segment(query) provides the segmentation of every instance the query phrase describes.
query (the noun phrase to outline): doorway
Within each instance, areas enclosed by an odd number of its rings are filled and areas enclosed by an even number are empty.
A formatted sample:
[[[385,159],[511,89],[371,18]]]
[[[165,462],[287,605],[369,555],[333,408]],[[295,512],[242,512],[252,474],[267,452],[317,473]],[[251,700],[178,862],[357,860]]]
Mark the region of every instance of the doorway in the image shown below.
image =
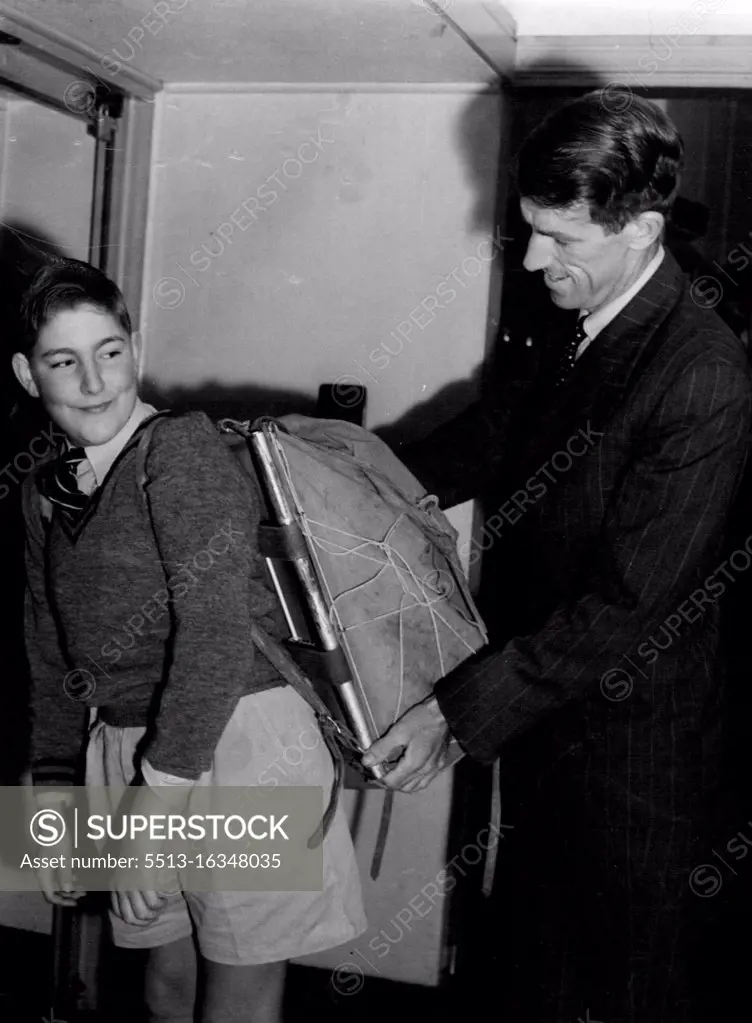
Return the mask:
[[[16,382],[10,365],[20,332],[20,298],[37,268],[62,256],[88,261],[117,276],[123,268],[117,254],[124,247],[116,226],[124,217],[120,206],[127,142],[118,150],[118,129],[129,99],[120,89],[95,79],[75,64],[25,43],[20,39],[0,32],[0,345],[0,560],[0,595],[4,612],[0,619],[0,786],[18,786],[28,761],[28,676],[23,639],[24,550],[21,499],[23,481],[53,446],[46,418]],[[39,1019],[49,1010],[51,908],[37,892],[1,892],[0,897],[0,944],[3,966],[0,972],[0,1018]],[[99,932],[89,916],[58,916],[58,932],[64,922],[67,936],[54,947],[69,957],[77,988],[90,987]],[[20,963],[31,954],[42,956],[40,982],[30,990],[26,979],[19,987]],[[0,837],[0,857],[19,841],[8,826]]]

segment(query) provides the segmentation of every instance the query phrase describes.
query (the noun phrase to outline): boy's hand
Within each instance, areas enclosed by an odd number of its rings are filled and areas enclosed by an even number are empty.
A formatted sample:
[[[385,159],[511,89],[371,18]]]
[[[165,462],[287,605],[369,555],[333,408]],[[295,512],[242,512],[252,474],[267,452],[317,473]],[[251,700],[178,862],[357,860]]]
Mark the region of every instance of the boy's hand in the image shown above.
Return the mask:
[[[277,418],[277,421],[283,425],[290,433],[294,434],[298,433],[301,427],[305,428],[306,424],[313,423],[317,421],[316,417],[307,416],[296,413],[292,413]]]
[[[111,903],[114,913],[126,923],[138,926],[145,926],[157,917],[164,908],[167,902],[167,895],[161,892],[149,891],[112,891],[111,896]]]
[[[49,867],[37,868],[36,873],[38,882],[46,900],[52,904],[67,907],[75,906],[77,901],[87,893],[76,889],[71,864],[73,849],[70,829],[66,827],[66,831],[61,839],[50,852],[54,854],[49,858],[58,858],[63,865],[57,868]],[[39,793],[33,792],[37,811],[48,811],[65,815],[65,810],[72,806],[72,795],[64,791],[45,791]]]

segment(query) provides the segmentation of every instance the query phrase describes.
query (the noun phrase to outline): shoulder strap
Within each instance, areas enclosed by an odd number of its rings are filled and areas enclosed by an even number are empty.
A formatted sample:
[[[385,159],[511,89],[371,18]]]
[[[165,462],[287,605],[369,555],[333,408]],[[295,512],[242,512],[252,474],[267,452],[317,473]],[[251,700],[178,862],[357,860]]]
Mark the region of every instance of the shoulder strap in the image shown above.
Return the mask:
[[[277,670],[291,688],[309,704],[316,715],[318,725],[332,758],[334,766],[334,776],[328,805],[317,830],[308,840],[308,848],[314,848],[320,844],[326,836],[332,822],[344,781],[344,759],[338,740],[355,742],[332,717],[323,701],[316,692],[311,681],[301,670],[286,649],[252,618],[249,622],[250,633],[255,646]]]
[[[174,410],[162,410],[149,417],[140,428],[140,435],[136,450],[136,466],[138,486],[146,503],[146,496],[145,489],[148,479],[145,466],[150,444],[158,421],[179,414]]]
[[[335,721],[328,709],[316,692],[310,680],[302,671],[283,645],[271,636],[253,619],[250,623],[251,636],[258,650],[263,653],[290,685],[314,710],[320,730],[334,762],[334,776],[329,803],[318,828],[308,841],[308,848],[314,848],[322,842],[329,830],[344,783],[344,760],[340,744],[360,753],[360,748],[355,738],[346,727]],[[370,871],[371,878],[375,880],[379,876],[390,825],[395,791],[375,780],[372,785],[385,789],[381,818]]]

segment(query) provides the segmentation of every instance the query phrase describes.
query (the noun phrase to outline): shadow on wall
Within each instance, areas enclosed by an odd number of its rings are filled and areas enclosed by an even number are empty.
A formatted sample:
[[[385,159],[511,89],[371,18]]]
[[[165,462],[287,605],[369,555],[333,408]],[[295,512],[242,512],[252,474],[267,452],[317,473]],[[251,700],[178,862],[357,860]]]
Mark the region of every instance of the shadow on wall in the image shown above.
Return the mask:
[[[146,379],[140,388],[143,399],[159,408],[168,407],[181,411],[204,411],[213,420],[227,417],[243,421],[252,421],[261,416],[277,417],[294,412],[312,416],[316,415],[316,401],[307,394],[295,391],[275,389],[245,384],[236,388],[228,388],[226,384],[207,382],[199,388],[176,388],[164,390],[155,387]]]
[[[521,335],[521,346],[528,334],[537,332],[537,325],[552,306],[540,274],[528,274],[522,267],[529,230],[521,217],[511,172],[518,147],[529,128],[520,115],[527,111],[528,99],[508,87],[493,83],[470,99],[463,110],[456,126],[456,142],[468,182],[474,193],[468,224],[470,230],[491,239],[503,269],[502,291],[488,294],[489,312],[486,337],[486,356],[483,364],[468,378],[451,382],[426,401],[412,407],[397,421],[377,432],[390,444],[397,446],[420,438],[454,417],[495,386],[499,373],[509,373],[508,350],[497,343],[509,323],[515,336]],[[498,147],[494,142],[494,132],[489,132],[488,116],[499,118],[493,130],[498,133]],[[496,183],[489,189],[489,181]]]
[[[478,232],[493,233],[498,222],[499,200],[506,195],[505,181],[499,171],[507,165],[510,159],[508,97],[495,83],[474,95],[462,112],[456,128],[456,141],[465,170],[467,182],[474,190],[474,199],[469,222],[470,229]],[[496,126],[489,131],[489,110],[494,110],[494,114],[498,119]],[[488,181],[496,181],[495,189],[488,189]],[[498,150],[495,144],[489,145],[489,139],[494,143],[498,135]]]
[[[503,210],[506,199],[506,180],[499,170],[509,160],[508,101],[498,84],[494,83],[472,97],[465,106],[456,124],[455,137],[467,181],[474,192],[468,226],[470,230],[493,241],[496,259],[507,263],[506,243],[498,240],[500,235],[509,235],[503,224]],[[375,432],[394,448],[422,437],[459,414],[479,397],[491,365],[497,327],[492,320],[497,320],[496,310],[500,297],[492,292],[488,297],[490,313],[486,333],[486,359],[469,378],[452,381],[428,399],[412,407],[396,421]],[[489,128],[488,116],[497,117],[497,123]]]
[[[242,421],[252,421],[263,416],[279,417],[293,412],[311,416],[317,416],[317,401],[307,393],[248,385],[230,388],[224,383],[205,382],[200,388],[159,389],[145,380],[140,389],[141,398],[159,409],[170,408],[180,412],[203,411],[214,421],[227,417]],[[394,447],[423,435],[460,412],[478,395],[480,370],[473,377],[449,384],[428,401],[409,410],[398,422],[374,430],[384,441]],[[343,418],[350,407],[345,403],[343,407]],[[320,384],[332,382],[321,380]]]
[[[484,364],[469,378],[452,382],[428,400],[410,409],[402,418],[379,433],[394,446],[417,439],[463,411],[469,404],[493,391],[499,379],[509,373],[528,372],[538,338],[550,330],[552,315],[557,316],[540,273],[528,273],[522,266],[530,230],[519,212],[519,199],[514,186],[514,160],[524,137],[551,109],[573,95],[604,84],[589,67],[561,61],[562,72],[577,74],[587,83],[578,89],[549,90],[543,102],[534,89],[492,84],[468,101],[457,126],[456,139],[468,181],[476,194],[470,216],[470,229],[495,239],[503,267],[502,293],[489,295],[489,316]],[[499,119],[499,154],[489,145],[488,116],[491,108]],[[497,182],[494,189],[488,189],[489,179]]]
[[[506,175],[495,172],[500,158],[502,171],[508,167],[527,128],[523,114],[528,111],[529,97],[525,91],[501,90],[493,84],[470,98],[457,121],[455,136],[467,179],[474,192],[469,225],[472,231],[496,238],[498,234],[509,238],[502,251],[506,281],[513,284],[504,288],[504,321],[512,324],[514,337],[527,338],[552,306],[540,274],[527,274],[521,267],[528,234],[513,194],[508,198]],[[394,447],[419,438],[460,413],[495,381],[498,372],[508,372],[508,351],[501,351],[496,343],[499,319],[496,307],[503,296],[491,296],[486,363],[469,377],[451,382],[428,400],[412,407],[397,421],[376,431]],[[288,412],[315,413],[316,400],[303,393],[287,390],[271,390],[250,385],[230,389],[224,384],[207,382],[197,389],[162,390],[145,379],[142,388],[144,398],[156,405],[205,410],[214,419],[226,416],[249,421],[260,415],[280,416]],[[498,116],[500,122],[489,132],[488,116]],[[499,132],[501,156],[493,142],[495,130]],[[572,90],[560,90],[562,103]],[[592,72],[579,68],[592,79]]]
[[[453,381],[426,401],[412,407],[399,420],[377,431],[387,442],[396,447],[420,437],[457,415],[502,375],[514,371],[534,353],[530,352],[558,312],[552,304],[540,273],[528,273],[522,267],[529,231],[519,212],[519,201],[513,186],[507,187],[507,173],[495,174],[497,159],[503,173],[510,168],[523,137],[547,113],[573,95],[604,84],[589,68],[572,64],[568,70],[578,73],[586,83],[579,89],[569,88],[538,90],[505,88],[501,92],[495,84],[472,96],[462,111],[456,126],[456,142],[468,181],[475,195],[470,214],[470,229],[492,237],[503,236],[504,286],[502,296],[491,296],[487,353],[485,364],[468,378]],[[144,397],[155,404],[187,409],[203,409],[214,419],[226,416],[246,420],[262,415],[279,416],[291,411],[315,414],[315,399],[296,391],[272,390],[247,385],[235,389],[209,382],[196,389],[160,391],[144,381]],[[497,152],[488,124],[489,115],[499,117],[500,157]],[[497,334],[509,339],[497,343]],[[489,188],[488,181],[496,181],[496,187]],[[503,311],[500,318],[495,302]]]
[[[274,390],[247,385],[235,389],[223,383],[205,382],[197,389],[163,389],[145,379],[142,389],[146,399],[157,405],[166,404],[180,408],[202,408],[214,419],[225,415],[244,420],[252,420],[260,415],[282,415],[288,412],[315,414],[316,400],[307,394],[282,389]],[[466,174],[475,198],[471,215],[471,229],[493,235],[497,202],[496,189],[489,190],[488,181],[496,181],[496,146],[488,143],[495,133],[488,126],[489,108],[493,108],[493,99],[501,107],[498,88],[491,87],[469,99],[458,119],[455,131],[456,144],[461,154]],[[385,439],[394,444],[417,437],[462,411],[478,395],[479,377],[477,373],[471,379],[455,381],[427,402],[408,412],[396,427],[392,423],[382,431]],[[344,415],[347,410],[352,388],[342,386],[340,395]],[[314,385],[330,382],[324,379],[310,381]]]

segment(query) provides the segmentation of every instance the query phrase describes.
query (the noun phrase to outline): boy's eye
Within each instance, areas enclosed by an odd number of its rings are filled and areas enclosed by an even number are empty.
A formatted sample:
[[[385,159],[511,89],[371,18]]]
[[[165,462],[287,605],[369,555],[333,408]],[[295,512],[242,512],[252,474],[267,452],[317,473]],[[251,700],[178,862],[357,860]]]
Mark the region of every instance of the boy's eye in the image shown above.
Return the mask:
[[[51,363],[53,369],[65,367],[69,366],[73,364],[74,360],[69,358],[57,360]]]
[[[103,358],[109,359],[116,358],[122,355],[125,350],[125,346],[121,343],[117,343],[110,348],[105,348],[101,349],[99,354]]]

